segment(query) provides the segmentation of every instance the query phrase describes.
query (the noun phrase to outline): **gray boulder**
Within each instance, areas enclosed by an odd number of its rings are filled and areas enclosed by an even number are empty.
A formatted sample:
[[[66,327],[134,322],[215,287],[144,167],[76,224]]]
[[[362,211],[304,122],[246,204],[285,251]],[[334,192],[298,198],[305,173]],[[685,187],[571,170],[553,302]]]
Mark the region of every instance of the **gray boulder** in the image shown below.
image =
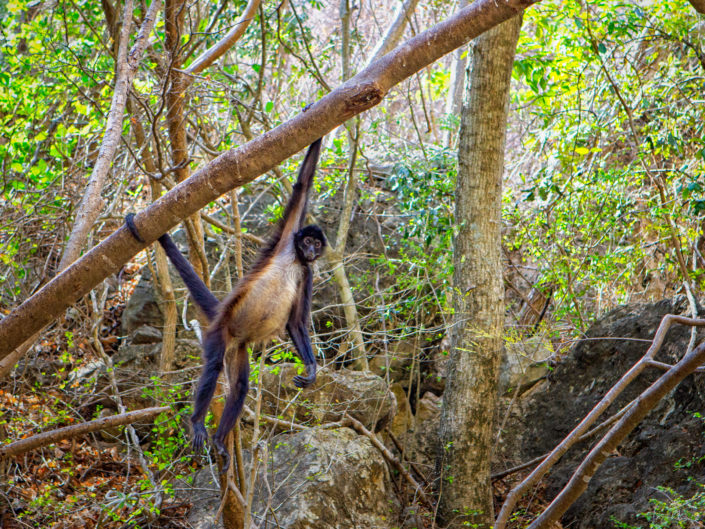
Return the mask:
[[[286,529],[324,529],[389,528],[398,526],[395,514],[399,509],[393,493],[386,463],[379,452],[368,439],[347,428],[333,430],[313,428],[299,433],[278,435],[271,440],[266,468],[260,465],[252,513],[255,523],[263,527],[280,527]]]
[[[336,371],[326,368],[319,369],[316,384],[310,388],[299,390],[293,385],[292,379],[299,369],[295,364],[280,364],[268,368],[263,378],[263,412],[288,420],[295,417],[297,421],[311,424],[338,421],[347,413],[364,424],[367,428],[379,431],[395,416],[397,407],[395,396],[389,389],[383,379],[371,373],[344,369]]]

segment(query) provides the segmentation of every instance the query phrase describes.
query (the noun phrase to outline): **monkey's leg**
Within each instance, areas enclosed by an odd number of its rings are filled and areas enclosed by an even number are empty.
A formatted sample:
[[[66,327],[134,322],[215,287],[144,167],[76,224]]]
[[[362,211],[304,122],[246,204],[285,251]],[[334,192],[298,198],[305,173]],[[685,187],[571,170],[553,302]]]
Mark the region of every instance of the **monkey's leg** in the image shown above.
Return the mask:
[[[204,342],[204,365],[194,401],[194,411],[191,417],[193,432],[192,446],[195,451],[200,451],[207,439],[207,432],[205,427],[204,420],[217,385],[218,377],[222,369],[226,345],[222,329],[215,327],[207,332]]]
[[[242,410],[249,386],[249,363],[247,351],[247,343],[240,344],[234,358],[229,359],[228,372],[228,378],[230,386],[230,393],[227,399],[219,425],[213,440],[214,446],[221,457],[223,462],[221,473],[225,473],[229,467],[230,459],[225,443],[225,439],[234,426]]]

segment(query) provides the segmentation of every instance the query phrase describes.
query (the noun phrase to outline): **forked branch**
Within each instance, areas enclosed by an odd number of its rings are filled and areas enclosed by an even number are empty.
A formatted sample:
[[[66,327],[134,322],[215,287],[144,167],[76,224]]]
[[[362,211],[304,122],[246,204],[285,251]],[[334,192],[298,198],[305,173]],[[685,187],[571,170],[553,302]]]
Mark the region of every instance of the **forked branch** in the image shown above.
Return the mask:
[[[607,456],[619,443],[667,393],[688,375],[695,371],[705,359],[705,342],[690,353],[686,354],[682,360],[663,375],[648,389],[637,398],[619,420],[588,455],[564,490],[541,516],[531,525],[530,529],[549,527],[550,523],[558,519],[585,489],[591,477]],[[504,529],[519,499],[552,468],[569,448],[575,444],[598,418],[637,377],[645,368],[653,365],[655,356],[662,346],[668,331],[673,324],[678,324],[701,327],[705,326],[705,319],[696,319],[673,315],[666,315],[662,320],[656,332],[651,345],[645,354],[605,395],[602,399],[567,437],[538,465],[534,471],[510,492],[505,501],[495,523],[495,529]]]

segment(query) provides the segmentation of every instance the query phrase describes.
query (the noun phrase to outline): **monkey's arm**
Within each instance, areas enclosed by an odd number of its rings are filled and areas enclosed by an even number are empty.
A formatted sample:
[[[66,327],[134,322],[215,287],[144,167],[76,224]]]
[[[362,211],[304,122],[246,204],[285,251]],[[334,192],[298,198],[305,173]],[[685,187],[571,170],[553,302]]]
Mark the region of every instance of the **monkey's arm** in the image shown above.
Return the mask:
[[[212,321],[216,314],[219,301],[202,281],[186,258],[182,255],[178,248],[168,234],[163,234],[158,240],[165,252],[187,287],[192,298],[209,320]],[[134,214],[130,213],[125,218],[126,225],[134,237],[140,242],[144,242],[134,222]]]
[[[308,330],[308,322],[310,318],[310,304],[312,289],[312,275],[311,270],[307,267],[297,299],[292,308],[287,326],[287,330],[293,342],[299,357],[300,357],[306,369],[306,376],[298,375],[294,377],[294,383],[297,387],[304,388],[313,384],[316,379],[316,372],[317,366],[312,347]]]
[[[279,238],[285,240],[299,230],[304,223],[308,204],[308,199],[320,153],[322,137],[311,144],[307,152],[300,168],[297,180],[293,188],[292,194],[288,202],[281,221]]]

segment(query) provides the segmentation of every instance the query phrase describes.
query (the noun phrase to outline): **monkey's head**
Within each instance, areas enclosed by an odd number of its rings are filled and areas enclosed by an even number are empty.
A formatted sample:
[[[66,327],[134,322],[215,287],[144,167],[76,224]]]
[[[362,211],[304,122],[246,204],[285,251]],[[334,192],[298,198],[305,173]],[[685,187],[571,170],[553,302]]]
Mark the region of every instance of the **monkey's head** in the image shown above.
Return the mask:
[[[295,234],[294,239],[294,243],[296,254],[299,260],[304,263],[311,263],[321,256],[327,244],[325,236],[319,226],[315,225],[309,225],[304,227]]]

